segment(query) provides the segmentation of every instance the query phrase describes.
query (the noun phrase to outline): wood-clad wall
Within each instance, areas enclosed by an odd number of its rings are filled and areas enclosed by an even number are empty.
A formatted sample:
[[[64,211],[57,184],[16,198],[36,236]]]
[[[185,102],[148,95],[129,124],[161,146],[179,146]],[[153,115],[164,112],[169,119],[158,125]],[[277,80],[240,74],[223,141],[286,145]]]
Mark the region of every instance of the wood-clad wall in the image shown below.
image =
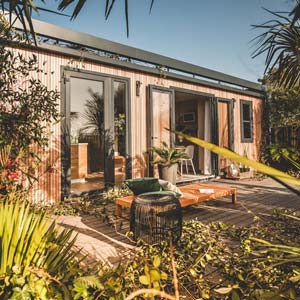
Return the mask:
[[[246,150],[249,158],[258,159],[261,140],[261,129],[262,99],[227,91],[215,89],[190,83],[163,78],[153,75],[137,71],[133,71],[88,61],[72,59],[69,57],[43,51],[21,50],[15,50],[23,53],[25,56],[29,56],[33,53],[38,56],[40,67],[47,71],[47,76],[41,73],[32,75],[40,78],[50,89],[57,89],[59,92],[61,88],[61,66],[65,66],[77,68],[84,72],[85,70],[129,78],[131,82],[130,92],[131,112],[131,124],[130,124],[133,156],[133,177],[147,176],[145,156],[147,149],[147,119],[147,110],[146,106],[147,92],[148,85],[156,85],[166,87],[175,87],[203,92],[213,94],[217,97],[230,99],[234,98],[236,100],[234,110],[235,146],[235,151],[241,154]],[[43,174],[41,179],[40,188],[35,192],[39,200],[50,201],[55,201],[60,200],[61,186],[60,135],[60,124],[55,124],[51,129],[51,142],[47,153],[44,153],[44,163],[41,171]],[[253,101],[254,125],[254,143],[241,143],[240,130],[240,99]],[[136,96],[136,80],[142,83],[140,92],[140,96]],[[53,165],[55,171],[51,173],[45,171],[49,165]]]

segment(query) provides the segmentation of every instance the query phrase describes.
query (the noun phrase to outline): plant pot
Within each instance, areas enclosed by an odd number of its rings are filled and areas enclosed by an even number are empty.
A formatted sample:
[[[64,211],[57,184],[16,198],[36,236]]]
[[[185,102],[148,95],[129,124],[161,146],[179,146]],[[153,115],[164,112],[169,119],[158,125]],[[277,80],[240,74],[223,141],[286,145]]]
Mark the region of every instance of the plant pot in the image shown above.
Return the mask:
[[[159,165],[159,175],[161,179],[168,181],[173,184],[175,185],[176,183],[177,172],[178,168],[178,164],[172,164],[174,165],[167,166]]]

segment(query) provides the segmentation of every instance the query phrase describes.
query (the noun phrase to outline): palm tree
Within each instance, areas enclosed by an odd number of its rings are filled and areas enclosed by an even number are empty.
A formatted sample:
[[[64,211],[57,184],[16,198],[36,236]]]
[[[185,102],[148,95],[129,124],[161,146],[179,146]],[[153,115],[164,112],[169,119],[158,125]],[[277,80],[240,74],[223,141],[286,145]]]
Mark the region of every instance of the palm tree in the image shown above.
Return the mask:
[[[296,3],[295,7],[294,8],[289,15],[292,16],[293,16],[292,25],[293,26],[296,22],[297,21],[300,19],[300,1],[297,0]]]
[[[66,16],[68,16],[60,12],[75,4],[71,17],[70,15],[71,20],[75,19],[82,10],[85,5],[88,1],[84,0],[58,0],[57,10],[55,11],[43,8],[36,5],[34,0],[0,0],[0,8],[3,12],[7,11],[9,14],[9,21],[12,26],[17,18],[22,24],[26,34],[29,32],[34,35],[34,30],[32,22],[32,11],[45,11]],[[109,17],[112,10],[115,6],[116,0],[105,0],[105,9],[104,14],[106,19]],[[128,15],[129,9],[129,0],[123,0],[125,4],[125,12],[127,37],[129,34],[129,19]],[[150,0],[150,13],[151,11],[155,0]],[[46,3],[46,0],[42,0],[43,3]]]
[[[259,25],[253,27],[264,30],[265,31],[253,40],[256,42],[257,48],[253,54],[253,58],[263,54],[266,54],[265,65],[265,72],[271,81],[278,86],[289,89],[292,88],[300,88],[299,82],[300,76],[300,26],[299,19],[295,19],[297,10],[295,10],[299,5],[294,10],[294,19],[278,13],[270,12],[275,17],[274,19]]]

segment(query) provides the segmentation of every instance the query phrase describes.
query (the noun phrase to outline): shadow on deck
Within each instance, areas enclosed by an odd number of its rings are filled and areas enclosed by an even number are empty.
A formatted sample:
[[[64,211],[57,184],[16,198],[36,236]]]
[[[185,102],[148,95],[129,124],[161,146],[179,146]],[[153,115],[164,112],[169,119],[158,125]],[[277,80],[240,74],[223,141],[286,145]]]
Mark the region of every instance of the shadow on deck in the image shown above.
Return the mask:
[[[206,201],[199,204],[188,207],[183,210],[184,220],[197,219],[204,223],[217,222],[221,222],[238,226],[246,226],[252,223],[255,216],[262,217],[269,215],[275,210],[283,209],[300,210],[300,198],[270,179],[260,181],[241,181],[219,180],[208,184],[226,185],[237,188],[237,204],[232,204],[230,197],[219,199]],[[125,234],[129,230],[128,209],[126,214],[124,214],[124,218],[117,219],[114,226],[109,225],[98,218],[93,216],[72,217],[74,216],[59,217],[59,223],[65,227],[72,227],[78,234],[76,245],[87,253],[92,260],[99,260],[114,264],[123,259],[127,259],[134,245]],[[112,211],[115,208],[111,207]]]

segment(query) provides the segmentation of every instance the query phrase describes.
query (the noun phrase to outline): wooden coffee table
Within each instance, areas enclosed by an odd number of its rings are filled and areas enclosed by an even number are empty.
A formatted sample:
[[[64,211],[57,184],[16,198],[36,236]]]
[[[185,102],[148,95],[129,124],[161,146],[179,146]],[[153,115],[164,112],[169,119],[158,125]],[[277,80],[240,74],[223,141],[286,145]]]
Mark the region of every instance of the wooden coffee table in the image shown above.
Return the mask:
[[[229,187],[223,186],[218,186],[213,184],[209,184],[195,183],[196,184],[191,184],[183,186],[180,186],[180,189],[183,194],[183,196],[179,198],[179,200],[181,207],[185,207],[202,202],[208,200],[220,198],[232,195],[232,204],[236,204],[237,194],[236,188]],[[116,212],[117,216],[122,217],[122,208],[130,208],[133,200],[136,196],[132,195],[130,196],[122,197],[116,199]],[[204,189],[208,190],[204,193],[201,193],[199,189]],[[209,190],[214,190],[210,194]]]

